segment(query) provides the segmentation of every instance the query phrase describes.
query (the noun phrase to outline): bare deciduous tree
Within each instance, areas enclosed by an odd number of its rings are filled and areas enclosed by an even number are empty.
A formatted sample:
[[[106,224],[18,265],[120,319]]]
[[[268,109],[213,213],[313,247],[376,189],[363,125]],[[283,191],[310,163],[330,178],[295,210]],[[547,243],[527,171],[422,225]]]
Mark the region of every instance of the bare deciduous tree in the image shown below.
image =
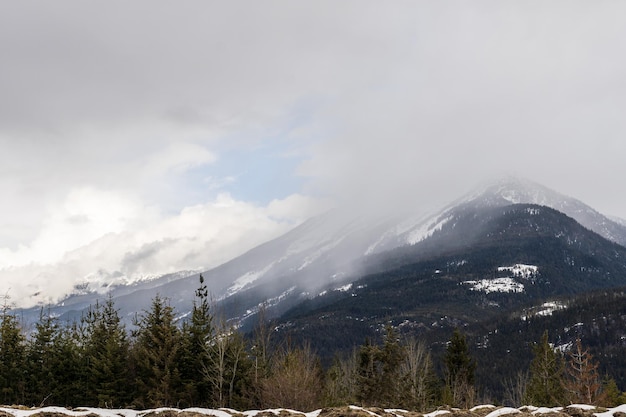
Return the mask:
[[[526,391],[526,387],[528,383],[529,377],[528,371],[518,371],[514,378],[507,378],[504,382],[504,404],[513,407],[519,407],[523,405]]]
[[[401,373],[405,385],[404,406],[420,410],[425,410],[431,405],[434,400],[434,393],[432,388],[434,376],[432,360],[428,349],[424,343],[414,338],[410,338],[404,342],[405,357],[401,367]]]
[[[602,389],[602,385],[600,377],[597,371],[598,365],[594,360],[588,350],[582,348],[581,340],[577,339],[575,349],[568,354],[570,358],[566,370],[569,377],[565,384],[570,402],[579,403],[592,404],[597,405],[601,399]]]
[[[264,407],[278,407],[302,410],[311,410],[319,407],[322,394],[322,384],[321,369],[318,357],[312,350],[308,344],[303,347],[294,349],[289,348],[274,356],[271,366],[270,375],[261,382],[262,401]]]

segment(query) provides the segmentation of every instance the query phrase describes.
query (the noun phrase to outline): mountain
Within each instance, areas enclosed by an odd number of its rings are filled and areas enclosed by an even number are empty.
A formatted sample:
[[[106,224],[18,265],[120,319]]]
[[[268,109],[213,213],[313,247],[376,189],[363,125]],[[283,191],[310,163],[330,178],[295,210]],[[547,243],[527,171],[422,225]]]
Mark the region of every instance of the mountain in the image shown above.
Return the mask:
[[[254,321],[255,314],[263,304],[271,317],[278,317],[300,306],[318,302],[318,294],[349,295],[362,279],[380,274],[398,274],[407,266],[431,261],[440,270],[449,270],[454,263],[467,262],[473,252],[479,260],[480,251],[492,251],[492,243],[502,230],[497,228],[507,223],[504,209],[515,204],[533,204],[524,208],[541,214],[533,217],[535,221],[551,219],[550,227],[527,221],[519,225],[508,224],[518,235],[509,235],[509,252],[521,245],[530,245],[531,238],[528,234],[532,227],[548,231],[542,243],[554,251],[565,249],[546,243],[551,239],[564,244],[555,237],[556,224],[563,223],[561,232],[578,244],[591,247],[603,247],[603,251],[585,252],[586,256],[596,259],[606,270],[615,275],[621,273],[620,263],[609,256],[609,246],[619,254],[626,241],[626,227],[600,214],[580,201],[565,196],[529,181],[508,178],[500,181],[482,186],[435,213],[427,214],[414,212],[407,215],[365,215],[343,210],[334,210],[305,222],[279,238],[269,241],[218,267],[203,273],[212,296],[225,316],[239,321],[245,326]],[[198,282],[198,273],[181,273],[131,285],[112,287],[110,293],[128,323],[136,313],[147,308],[156,293],[168,297],[182,317],[189,311]],[[68,320],[78,318],[84,309],[102,295],[91,293],[69,296],[62,304],[50,307],[51,313]],[[544,277],[549,275],[552,288],[561,288],[558,268],[546,265],[540,268]],[[535,259],[528,255],[529,259],[510,257],[500,259],[498,266],[507,267]],[[572,291],[593,287],[586,278],[571,285]],[[443,265],[434,261],[454,252],[458,254]],[[35,320],[38,314],[38,308],[24,312]],[[481,278],[481,272],[475,271],[467,277]],[[557,271],[546,276],[551,267]],[[485,230],[492,230],[490,236],[485,236]],[[531,286],[525,291],[536,291]]]
[[[401,332],[424,335],[437,330],[475,325],[538,306],[554,298],[606,288],[626,287],[626,248],[608,240],[560,212],[545,206],[522,204],[486,208],[462,203],[446,213],[446,222],[428,238],[412,246],[403,246],[368,259],[370,273],[339,289],[330,288],[300,303],[282,315],[275,325],[293,340],[314,339],[316,348],[325,354],[350,348],[363,342],[365,337],[376,338],[386,325],[393,325]]]

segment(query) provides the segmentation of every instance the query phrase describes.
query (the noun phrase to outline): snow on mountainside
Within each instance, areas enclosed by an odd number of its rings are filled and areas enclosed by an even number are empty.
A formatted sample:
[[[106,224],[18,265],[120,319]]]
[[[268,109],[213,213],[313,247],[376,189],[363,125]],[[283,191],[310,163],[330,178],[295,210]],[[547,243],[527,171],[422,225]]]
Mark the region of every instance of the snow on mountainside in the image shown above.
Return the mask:
[[[465,204],[488,207],[501,206],[512,204],[534,204],[550,207],[571,217],[585,227],[616,243],[626,246],[626,226],[617,222],[602,214],[577,199],[561,194],[544,186],[531,181],[517,178],[509,178],[485,185],[466,197]]]
[[[83,281],[74,286],[74,290],[70,296],[75,296],[93,293],[100,294],[106,294],[115,288],[120,287],[128,287],[157,280],[167,276],[169,281],[180,279],[197,273],[200,271],[181,271],[169,274],[153,274],[128,276],[117,272],[112,274],[102,270],[100,270],[84,277]]]
[[[427,239],[450,222],[456,221],[465,209],[489,209],[520,203],[544,205],[562,212],[604,237],[619,243],[626,242],[626,228],[612,221],[578,200],[563,195],[533,182],[512,178],[508,178],[481,187],[434,214],[414,213],[408,216],[356,216],[350,212],[335,210],[310,220],[279,238],[255,249],[230,262],[223,268],[207,272],[225,281],[221,288],[214,288],[215,293],[220,300],[261,292],[260,300],[273,298],[290,290],[290,298],[298,297],[303,298],[351,282],[362,274],[367,272],[360,269],[367,257],[401,247],[414,245]],[[504,268],[498,282],[475,283],[481,291],[501,291],[524,292],[524,280],[537,274],[537,266],[519,264]]]
[[[481,187],[434,214],[414,212],[404,216],[355,214],[354,211],[334,210],[309,220],[276,239],[265,243],[216,268],[203,272],[209,290],[214,300],[230,305],[229,314],[233,317],[248,317],[270,300],[286,309],[315,294],[348,284],[367,272],[362,269],[370,257],[396,248],[412,246],[427,239],[459,216],[466,209],[496,208],[516,203],[529,203],[549,206],[575,219],[584,226],[613,241],[624,245],[626,241],[626,227],[614,222],[581,202],[529,181],[508,178]],[[78,311],[112,288],[112,293],[123,313],[128,315],[149,307],[149,301],[157,292],[170,298],[173,305],[183,313],[190,309],[198,277],[197,272],[189,271],[157,279],[138,282],[124,282],[124,277],[91,276],[84,286],[76,289],[76,294],[65,300],[66,308],[55,312],[60,315],[70,311]],[[523,287],[510,282],[501,282],[497,291],[523,291]],[[495,283],[475,284],[483,291],[494,288]],[[507,278],[516,278],[518,272],[511,270]]]
[[[512,276],[499,277],[495,278],[487,278],[479,280],[473,280],[463,281],[462,284],[469,285],[472,291],[480,291],[488,294],[497,292],[510,293],[523,293],[525,288],[523,281],[529,281],[539,274],[538,267],[533,265],[515,264],[516,265],[505,267],[498,267],[497,270],[500,273],[510,273]]]
[[[398,224],[393,229],[388,231],[373,245],[368,248],[367,255],[405,245],[413,245],[426,239],[456,217],[453,215],[466,207],[479,208],[487,208],[500,207],[515,204],[534,204],[550,207],[571,217],[585,227],[618,244],[626,247],[626,226],[605,216],[578,200],[559,193],[539,184],[519,178],[510,177],[482,185],[449,205],[440,212],[430,217],[421,217]]]

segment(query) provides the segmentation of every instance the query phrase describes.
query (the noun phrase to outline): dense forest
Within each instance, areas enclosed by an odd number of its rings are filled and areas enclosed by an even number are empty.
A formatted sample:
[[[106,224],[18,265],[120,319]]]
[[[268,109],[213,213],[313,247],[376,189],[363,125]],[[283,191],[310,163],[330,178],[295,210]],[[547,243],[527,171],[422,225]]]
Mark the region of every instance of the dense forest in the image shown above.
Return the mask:
[[[598,363],[579,337],[575,346],[563,353],[549,343],[547,330],[532,345],[533,358],[529,365],[517,370],[516,377],[500,381],[503,394],[499,399],[490,398],[481,388],[475,376],[486,361],[476,359],[465,334],[455,328],[440,354],[435,354],[424,340],[400,334],[390,325],[379,340],[368,339],[348,353],[337,353],[326,367],[309,343],[277,337],[277,333],[261,312],[255,330],[246,336],[214,312],[201,276],[192,311],[187,317],[179,317],[166,298],[155,296],[150,309],[136,316],[132,330],[126,329],[111,298],[94,306],[76,323],[61,323],[42,308],[39,320],[28,333],[6,303],[0,317],[0,402],[6,404],[150,408],[162,406],[248,409],[282,407],[304,410],[349,404],[402,408],[425,411],[443,404],[468,407],[480,402],[494,402],[515,406],[524,404],[549,405],[580,403],[613,406],[626,401],[626,393],[621,393],[611,375],[598,371]]]

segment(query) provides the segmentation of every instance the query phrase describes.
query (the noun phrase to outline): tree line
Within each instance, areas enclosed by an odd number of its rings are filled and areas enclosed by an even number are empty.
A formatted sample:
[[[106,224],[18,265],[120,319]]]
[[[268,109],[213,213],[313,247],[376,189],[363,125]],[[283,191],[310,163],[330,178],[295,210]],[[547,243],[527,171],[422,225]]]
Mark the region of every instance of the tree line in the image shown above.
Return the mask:
[[[454,330],[441,359],[434,358],[426,344],[415,338],[400,338],[393,327],[387,327],[381,342],[367,340],[348,355],[337,355],[331,364],[324,369],[320,359],[307,343],[296,346],[288,340],[274,341],[274,331],[260,311],[258,324],[250,338],[245,336],[213,312],[204,280],[201,275],[190,316],[180,319],[164,297],[156,295],[149,310],[137,315],[132,331],[127,331],[110,296],[102,303],[91,307],[79,322],[64,325],[43,309],[33,331],[27,335],[15,314],[5,305],[0,315],[0,402],[4,404],[119,407],[150,408],[165,406],[249,409],[282,407],[303,410],[350,404],[384,407],[396,407],[424,411],[443,404],[461,407],[470,407],[481,401],[495,402],[482,396],[475,380],[476,361],[472,358],[464,333]],[[626,394],[620,392],[613,379],[598,374],[596,361],[579,341],[566,355],[554,350],[546,332],[534,348],[534,358],[528,370],[520,371],[517,377],[503,382],[506,395],[501,402],[514,406],[529,404],[550,406],[571,403],[583,403],[612,406],[626,401]]]

